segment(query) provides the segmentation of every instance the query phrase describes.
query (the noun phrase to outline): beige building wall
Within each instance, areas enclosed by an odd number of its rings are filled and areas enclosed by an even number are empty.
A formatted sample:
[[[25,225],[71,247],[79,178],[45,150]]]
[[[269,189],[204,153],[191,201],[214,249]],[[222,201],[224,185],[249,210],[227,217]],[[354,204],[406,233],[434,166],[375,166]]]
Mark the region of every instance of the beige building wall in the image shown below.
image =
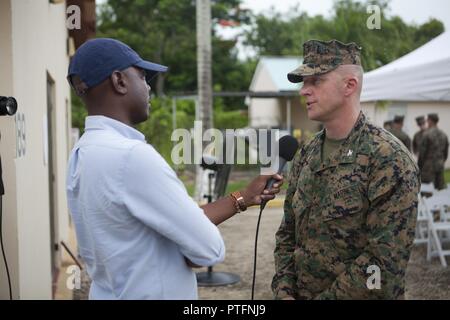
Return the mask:
[[[250,126],[256,128],[267,128],[280,126],[282,120],[282,116],[278,99],[274,98],[250,98],[249,110]],[[278,91],[269,74],[265,68],[261,67],[257,72],[257,76],[255,76],[256,81],[251,86],[251,90],[258,91]]]
[[[250,105],[250,126],[256,128],[267,128],[276,127],[280,126],[282,119],[281,106],[277,98],[252,98]]]
[[[384,121],[388,117],[387,112],[384,115],[384,111],[382,108],[378,108],[375,106],[375,102],[364,102],[362,103],[361,104],[361,108],[364,113],[370,121],[371,121],[375,124],[382,126]]]
[[[7,75],[0,78],[0,95],[13,95],[18,100],[18,112],[14,118],[1,117],[0,122],[2,134],[1,149],[4,171],[4,181],[7,188],[4,200],[4,230],[8,230],[4,235],[9,267],[12,278],[14,299],[52,299],[52,278],[51,225],[54,225],[54,240],[58,245],[61,240],[67,240],[69,219],[65,195],[65,174],[69,148],[70,108],[70,90],[65,78],[69,60],[67,49],[67,30],[65,26],[65,3],[53,4],[46,0],[22,0],[18,1],[4,0],[0,2],[1,44],[0,59],[8,71]],[[0,298],[8,298],[8,293],[3,261],[0,261]],[[53,106],[53,113],[48,118],[47,79],[52,81],[50,95]],[[50,163],[53,163],[53,184],[54,194],[52,202],[50,195],[49,171]],[[58,266],[61,254],[61,245],[55,253],[54,264]],[[47,128],[50,122],[53,126],[52,133],[53,140],[49,142]],[[51,203],[53,203],[55,215],[53,223],[50,218]],[[17,137],[18,132],[24,132],[21,139]],[[53,153],[46,152],[53,149]]]
[[[287,101],[290,100],[291,104],[291,130],[300,129],[303,135],[306,135],[305,138],[319,131],[320,122],[313,121],[308,118],[307,110],[304,104],[301,103],[300,97],[291,97],[289,98],[280,98],[280,107],[282,111],[282,123],[284,127],[287,127]]]
[[[16,299],[18,297],[19,279],[19,274],[13,270],[18,268],[17,214],[16,179],[16,168],[15,164],[16,144],[16,128],[14,118],[2,116],[0,119],[0,132],[1,136],[0,147],[0,152],[2,160],[3,180],[5,188],[5,194],[2,198],[2,209],[3,239],[5,247],[5,253],[9,266],[11,278],[12,290]],[[12,28],[11,5],[10,1],[0,1],[0,68],[2,75],[0,78],[0,95],[7,96],[13,96],[13,72],[12,61],[13,57],[12,50]],[[4,299],[9,298],[7,276],[5,266],[2,258],[0,258],[0,299]]]
[[[249,108],[249,116],[250,126],[254,128],[267,128],[280,127],[287,128],[287,102],[289,98],[291,102],[291,130],[300,129],[304,132],[308,132],[313,133],[318,131],[320,123],[308,120],[307,111],[304,105],[301,105],[300,97],[279,97],[277,98],[254,98],[250,99]],[[254,75],[250,90],[257,92],[276,92],[279,90],[275,84],[268,70],[261,64],[259,64]]]

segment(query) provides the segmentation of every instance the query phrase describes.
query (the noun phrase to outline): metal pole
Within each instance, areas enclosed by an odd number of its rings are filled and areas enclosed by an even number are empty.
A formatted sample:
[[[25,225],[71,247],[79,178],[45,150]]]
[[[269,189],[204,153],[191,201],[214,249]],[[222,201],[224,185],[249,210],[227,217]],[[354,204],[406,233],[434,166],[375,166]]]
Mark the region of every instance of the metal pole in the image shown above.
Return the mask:
[[[176,119],[176,104],[177,100],[176,98],[172,98],[172,122],[173,130],[175,130],[177,126]]]
[[[200,120],[203,121],[203,130],[205,131],[213,126],[212,115],[212,71],[211,66],[212,56],[211,33],[212,26],[211,19],[211,5],[210,0],[196,0],[197,34],[197,75],[200,111],[201,116]]]
[[[287,129],[288,131],[290,135],[291,133],[291,99],[289,98],[287,98],[287,111],[286,109],[287,117]]]
[[[197,45],[197,75],[198,97],[197,112],[196,119],[202,121],[202,131],[203,133],[213,126],[212,121],[212,77],[211,62],[212,58],[211,53],[211,31],[212,27],[211,18],[211,5],[210,0],[196,0],[196,23]],[[196,167],[196,184],[199,183],[196,187],[195,199],[200,202],[203,198],[203,195],[206,191],[202,177],[203,177],[203,171],[199,164]],[[206,147],[205,142],[202,141],[202,154],[205,147]]]

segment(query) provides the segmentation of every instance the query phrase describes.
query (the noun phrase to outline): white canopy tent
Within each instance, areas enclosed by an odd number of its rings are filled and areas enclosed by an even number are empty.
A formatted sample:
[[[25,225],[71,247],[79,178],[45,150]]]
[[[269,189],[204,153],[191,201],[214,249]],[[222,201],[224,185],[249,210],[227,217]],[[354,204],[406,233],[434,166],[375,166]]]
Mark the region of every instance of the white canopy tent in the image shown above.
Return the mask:
[[[384,66],[370,72],[364,75],[363,87],[361,99],[362,102],[371,101],[450,101],[450,32],[446,31],[426,44],[398,59]]]
[[[441,117],[438,125],[450,138],[450,32],[447,31],[417,49],[386,65],[364,75],[361,103],[362,108],[372,121],[381,126],[385,120],[391,120],[396,115],[404,115],[405,119],[403,130],[412,138],[418,130],[415,119],[418,116],[425,116],[430,113],[436,113]],[[446,162],[445,167],[450,169],[450,157]],[[376,102],[388,102],[379,104]]]

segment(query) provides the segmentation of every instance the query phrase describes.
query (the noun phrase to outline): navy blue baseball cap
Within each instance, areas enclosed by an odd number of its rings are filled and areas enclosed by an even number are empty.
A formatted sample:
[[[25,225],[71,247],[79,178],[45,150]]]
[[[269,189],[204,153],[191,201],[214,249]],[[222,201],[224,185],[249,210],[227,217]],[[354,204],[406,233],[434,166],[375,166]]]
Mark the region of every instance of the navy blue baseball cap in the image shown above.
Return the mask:
[[[127,45],[117,40],[109,38],[98,38],[89,40],[78,48],[70,63],[67,77],[71,85],[71,76],[76,75],[85,83],[88,88],[94,87],[102,82],[110,76],[116,70],[123,70],[131,66],[135,66],[146,70],[146,80],[148,82],[160,72],[166,72],[169,67],[143,60],[136,52]]]

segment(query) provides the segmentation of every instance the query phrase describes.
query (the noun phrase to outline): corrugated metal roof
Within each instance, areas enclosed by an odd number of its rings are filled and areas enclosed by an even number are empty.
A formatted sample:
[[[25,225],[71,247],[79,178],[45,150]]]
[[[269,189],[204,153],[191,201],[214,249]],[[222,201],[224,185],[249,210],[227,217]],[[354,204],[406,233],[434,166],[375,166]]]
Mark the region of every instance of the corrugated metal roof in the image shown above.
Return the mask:
[[[289,82],[287,78],[287,74],[302,64],[304,58],[298,57],[287,56],[289,57],[262,57],[260,61],[262,65],[269,73],[274,83],[279,91],[294,91],[299,90],[301,84],[297,84]]]

